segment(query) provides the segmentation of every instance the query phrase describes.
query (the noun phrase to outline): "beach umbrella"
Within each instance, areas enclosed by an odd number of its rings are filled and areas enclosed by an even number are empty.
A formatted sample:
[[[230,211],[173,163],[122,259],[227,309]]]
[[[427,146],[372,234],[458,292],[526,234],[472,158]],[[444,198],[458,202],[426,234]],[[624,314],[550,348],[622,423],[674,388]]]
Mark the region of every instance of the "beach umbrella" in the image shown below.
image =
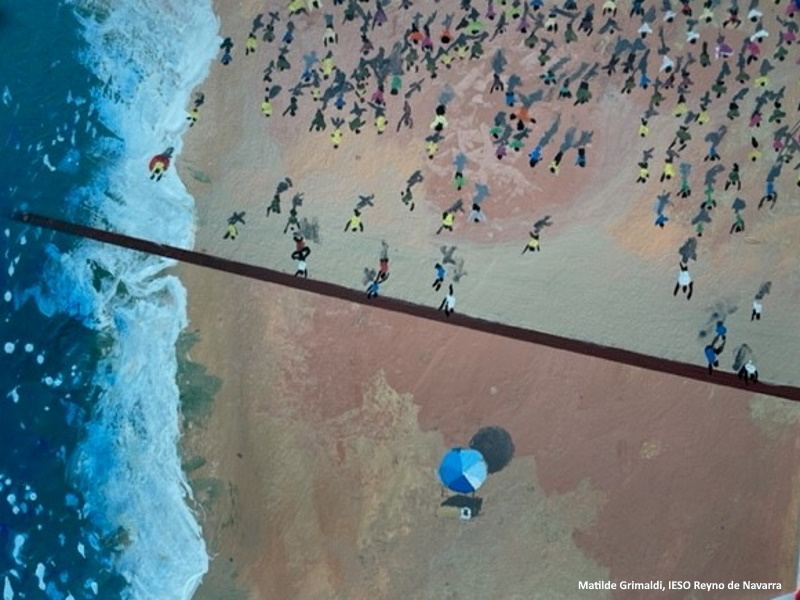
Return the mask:
[[[462,493],[470,493],[475,491],[483,484],[487,477],[487,465],[482,454],[478,450],[461,448],[452,448],[443,458],[440,464],[438,472],[442,484],[451,490]]]

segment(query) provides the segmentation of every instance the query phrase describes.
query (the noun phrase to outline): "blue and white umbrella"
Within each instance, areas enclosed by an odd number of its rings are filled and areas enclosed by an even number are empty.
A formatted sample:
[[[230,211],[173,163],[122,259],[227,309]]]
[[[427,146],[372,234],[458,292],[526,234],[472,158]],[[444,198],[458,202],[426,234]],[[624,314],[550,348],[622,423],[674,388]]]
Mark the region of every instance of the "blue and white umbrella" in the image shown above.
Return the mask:
[[[453,491],[461,493],[470,493],[476,491],[485,481],[488,474],[487,465],[482,454],[478,450],[461,448],[452,448],[443,458],[439,467],[438,474],[443,485]]]

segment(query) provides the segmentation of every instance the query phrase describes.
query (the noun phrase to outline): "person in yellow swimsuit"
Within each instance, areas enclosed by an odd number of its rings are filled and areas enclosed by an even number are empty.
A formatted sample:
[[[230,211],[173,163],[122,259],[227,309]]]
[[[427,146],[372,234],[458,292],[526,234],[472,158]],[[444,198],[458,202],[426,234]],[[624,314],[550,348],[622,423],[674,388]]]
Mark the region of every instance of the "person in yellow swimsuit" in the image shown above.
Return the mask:
[[[437,235],[441,233],[441,231],[445,229],[452,232],[455,218],[455,213],[448,211],[444,211],[442,218],[442,223],[440,227],[436,233]]]
[[[288,4],[288,11],[290,15],[297,14],[301,12],[306,12],[305,0],[291,0]]]
[[[670,180],[675,174],[675,169],[671,158],[666,158],[662,171],[662,176],[661,174],[660,181],[662,182],[666,180]]]
[[[257,39],[253,31],[248,36],[245,45],[245,54],[246,56],[252,53],[255,53],[257,46]]]
[[[273,108],[270,100],[268,96],[264,96],[264,100],[261,104],[261,110],[262,114],[266,117],[270,117],[273,112]]]
[[[759,144],[755,137],[751,137],[751,144],[752,148],[748,154],[748,159],[752,162],[756,162],[760,159],[762,154],[759,148]]]
[[[639,175],[637,179],[637,183],[646,183],[649,177],[649,170],[647,161],[638,163],[639,171]]]
[[[328,51],[328,53],[320,62],[320,72],[322,73],[323,79],[328,79],[333,72],[335,68],[333,60],[332,53]]]
[[[378,134],[383,134],[387,127],[388,122],[385,114],[381,111],[376,111],[375,123],[375,127]]]
[[[540,251],[539,234],[530,232],[530,238],[524,248],[522,252],[523,256],[527,252],[535,252]]]
[[[433,159],[439,148],[439,146],[436,140],[432,138],[429,138],[426,143],[426,150],[429,159]]]
[[[348,221],[344,230],[345,232],[349,231],[356,232],[363,232],[364,229],[363,224],[361,221],[361,214],[358,209],[354,209],[354,213]]]
[[[639,136],[643,138],[648,136],[649,134],[650,129],[649,131],[648,121],[642,117],[641,122],[638,131]]]
[[[688,112],[688,107],[684,96],[680,95],[676,106],[673,111],[673,115],[676,117],[681,117]]]

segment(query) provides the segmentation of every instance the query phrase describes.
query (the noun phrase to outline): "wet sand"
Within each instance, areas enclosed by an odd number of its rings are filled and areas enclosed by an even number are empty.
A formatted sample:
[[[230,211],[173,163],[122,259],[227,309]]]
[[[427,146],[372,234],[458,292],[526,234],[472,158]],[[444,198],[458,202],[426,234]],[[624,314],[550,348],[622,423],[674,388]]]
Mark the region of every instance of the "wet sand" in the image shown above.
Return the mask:
[[[214,562],[197,598],[572,598],[579,580],[776,581],[793,588],[797,558],[798,408],[782,401],[506,340],[187,267],[191,325],[201,336],[191,355],[223,381],[209,419],[186,432],[185,453],[207,457],[206,466],[191,472]],[[755,211],[773,155],[747,165],[749,101],[735,125],[725,121],[728,98],[711,103],[709,125],[692,127],[693,140],[679,160],[693,162],[691,199],[676,198],[678,183],[658,183],[663,157],[679,123],[670,113],[678,95],[671,89],[645,141],[636,134],[650,91],[621,96],[622,76],[592,79],[593,102],[573,109],[554,99],[534,105],[537,121],[523,150],[497,161],[488,128],[503,96],[489,93],[493,45],[486,43],[486,60],[455,62],[413,98],[415,129],[395,132],[399,99],[387,96],[388,131],[378,136],[368,111],[361,134],[345,131],[341,147],[332,149],[329,131],[307,132],[316,107],[305,92],[296,117],[281,117],[307,51],[322,50],[323,13],[338,7],[297,17],[290,72],[274,76],[284,87],[268,120],[261,114],[262,70],[279,45],[260,42],[254,56],[244,56],[245,37],[262,4],[248,0],[218,6],[223,35],[234,38],[233,63],[212,66],[198,123],[188,132],[178,167],[197,204],[196,249],[294,273],[292,236],[283,233],[292,193],[304,192],[300,215],[311,226],[309,276],[365,290],[384,240],[389,243],[390,277],[380,293],[436,307],[455,272],[459,312],[678,360],[701,363],[709,324],[725,314],[729,349],[746,342],[754,349],[762,379],[798,384],[796,303],[800,284],[795,258],[800,211],[790,165],[776,183],[781,197],[774,211]],[[516,444],[516,458],[481,489],[485,511],[470,524],[440,519],[434,509],[443,500],[434,470],[447,447],[464,444],[485,424],[505,427]],[[743,191],[722,193],[726,173],[716,178],[718,208],[698,245],[698,260],[690,264],[696,288],[692,301],[672,297],[680,246],[695,233],[690,221],[702,199],[704,134],[725,123],[730,129],[719,149],[726,165],[742,164]],[[475,182],[488,184],[487,222],[475,225],[458,213],[453,233],[436,234],[442,212],[462,197],[468,213]],[[547,173],[547,165],[570,126],[594,132],[585,170],[574,166],[574,149],[568,152],[558,176]],[[435,159],[427,159],[423,140],[445,84],[456,93],[448,109],[450,123]],[[568,72],[582,60],[608,60],[612,36],[556,45],[553,57],[572,56]],[[505,41],[510,73],[520,69],[525,93],[540,86],[536,50],[528,51]],[[357,25],[338,25],[337,65],[349,72],[358,59]],[[561,112],[561,126],[534,170],[527,165],[527,151]],[[532,223],[548,214],[554,223],[542,231],[542,253],[521,257]],[[364,233],[342,232],[360,194],[373,194],[376,204],[363,210]],[[444,290],[432,292],[433,265],[448,246],[456,246]],[[761,322],[749,322],[751,297],[764,281],[774,282]],[[425,174],[411,213],[399,200],[407,177],[418,168]],[[653,227],[655,196],[671,190],[670,222],[664,230]],[[294,181],[278,215],[264,216],[278,182],[287,175]],[[728,235],[736,195],[746,198],[746,234]],[[467,155],[467,187],[460,193],[452,187],[453,161],[459,151]],[[390,10],[390,21],[370,37],[389,46],[404,29]],[[772,87],[793,91],[792,56],[772,74]],[[656,147],[647,185],[634,184],[642,149]],[[709,87],[721,66],[715,61],[710,68],[691,67],[696,88]],[[236,240],[223,239],[226,219],[235,211],[247,211]],[[681,19],[666,29],[674,57],[685,50]],[[649,598],[638,592],[591,593],[610,598]],[[750,28],[749,23],[727,38],[735,48]],[[711,44],[719,29],[705,24],[698,29]],[[722,355],[720,367],[730,371],[733,353]],[[736,598],[765,598],[764,592],[740,592]],[[770,145],[768,130],[757,133],[763,147]],[[658,64],[653,50],[648,69],[653,78]],[[636,26],[623,24],[625,37],[635,37]],[[440,17],[458,3],[440,2]],[[764,46],[765,57],[775,49],[773,36]],[[732,597],[706,591],[701,598]],[[694,111],[703,89],[689,101]]]

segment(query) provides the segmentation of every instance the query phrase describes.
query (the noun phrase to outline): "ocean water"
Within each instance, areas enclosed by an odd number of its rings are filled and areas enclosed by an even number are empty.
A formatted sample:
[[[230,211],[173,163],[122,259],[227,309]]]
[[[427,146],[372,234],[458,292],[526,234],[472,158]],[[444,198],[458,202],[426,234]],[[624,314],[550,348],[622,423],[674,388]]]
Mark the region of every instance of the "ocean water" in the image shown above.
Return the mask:
[[[170,146],[180,153],[191,89],[204,78],[218,46],[218,24],[209,0],[0,0],[0,34],[5,52],[0,67],[0,327],[0,583],[4,600],[23,598],[77,599],[189,599],[207,570],[208,559],[177,450],[179,401],[175,344],[186,323],[186,293],[177,278],[164,272],[170,261],[17,224],[4,218],[13,210],[28,210],[186,247],[193,245],[193,202],[173,168],[158,182],[149,181],[147,163],[152,155]]]

